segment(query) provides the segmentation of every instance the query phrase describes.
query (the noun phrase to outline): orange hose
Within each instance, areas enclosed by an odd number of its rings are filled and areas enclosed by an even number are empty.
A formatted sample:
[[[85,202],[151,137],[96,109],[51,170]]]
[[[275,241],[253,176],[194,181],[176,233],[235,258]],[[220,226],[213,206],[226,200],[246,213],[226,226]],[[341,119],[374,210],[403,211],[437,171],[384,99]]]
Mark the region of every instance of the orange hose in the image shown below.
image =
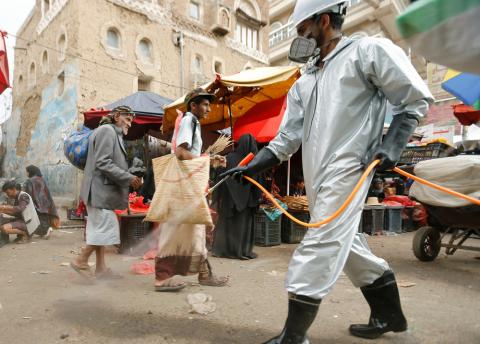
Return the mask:
[[[380,161],[376,160],[377,161],[372,162],[364,172],[352,191],[346,200],[339,209],[338,209],[330,216],[324,220],[316,223],[307,223],[299,220],[282,208],[271,194],[257,182],[248,176],[244,176],[245,180],[246,179],[260,189],[280,211],[293,221],[298,224],[310,228],[315,227],[319,227],[326,224],[330,222],[339,216],[346,208],[351,202],[354,197],[368,176]]]
[[[342,213],[350,203],[368,176],[380,161],[381,160],[374,160],[364,172],[349,196],[339,209],[338,209],[330,216],[324,220],[316,223],[307,223],[297,219],[286,210],[280,206],[273,196],[263,187],[256,181],[248,176],[244,176],[244,178],[261,190],[274,205],[277,208],[291,220],[300,225],[310,228],[322,226],[332,221]],[[441,186],[428,181],[408,173],[396,167],[393,170],[393,171],[421,183],[454,196],[467,200],[475,204],[480,205],[480,200],[474,198]]]

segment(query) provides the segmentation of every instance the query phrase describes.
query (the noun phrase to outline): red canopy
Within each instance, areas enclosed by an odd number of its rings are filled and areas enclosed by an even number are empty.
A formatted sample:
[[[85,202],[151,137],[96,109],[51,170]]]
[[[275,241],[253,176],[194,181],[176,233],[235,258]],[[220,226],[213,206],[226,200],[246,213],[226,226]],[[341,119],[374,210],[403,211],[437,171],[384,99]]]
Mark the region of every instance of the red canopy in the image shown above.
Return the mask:
[[[4,38],[7,34],[6,32],[0,31],[0,95],[5,89],[10,87],[9,78],[9,71],[7,55],[6,47]]]
[[[280,98],[263,102],[258,104],[252,108],[235,122],[233,133],[234,141],[238,141],[241,136],[245,134],[252,134],[255,138],[257,142],[264,143],[270,142],[276,135],[282,120],[286,107],[286,96]]]
[[[464,104],[457,104],[452,106],[454,110],[454,114],[455,116],[459,121],[462,125],[467,126],[474,124],[480,121],[480,110],[476,110],[472,107]]]
[[[162,123],[163,116],[159,115],[142,115],[136,114],[136,115],[133,121],[133,124],[126,138],[128,140],[133,140],[141,138],[148,130],[152,130],[159,131]],[[84,113],[84,123],[88,128],[93,129],[97,127],[102,117],[110,113],[110,110],[99,110],[93,109]]]

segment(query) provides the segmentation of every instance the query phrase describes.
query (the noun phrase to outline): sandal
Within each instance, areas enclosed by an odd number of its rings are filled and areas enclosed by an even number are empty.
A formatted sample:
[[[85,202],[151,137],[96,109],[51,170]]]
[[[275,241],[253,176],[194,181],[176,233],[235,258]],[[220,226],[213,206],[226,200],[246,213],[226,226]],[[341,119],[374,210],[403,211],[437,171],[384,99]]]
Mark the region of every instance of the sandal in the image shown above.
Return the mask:
[[[17,244],[25,244],[30,243],[30,238],[21,237],[18,241],[14,242]]]
[[[199,273],[198,280],[199,284],[205,286],[220,287],[224,286],[228,283],[229,279],[229,277],[217,277],[217,276],[213,274],[211,266],[208,260],[204,260],[206,261],[202,264],[201,270]],[[206,279],[202,276],[204,276],[207,275]]]
[[[177,282],[172,279],[168,279],[163,285],[155,285],[155,291],[158,292],[175,292],[180,290],[186,287],[186,284],[183,282]]]
[[[71,262],[70,265],[70,267],[74,270],[80,275],[86,279],[91,280],[92,280],[93,276],[89,267],[88,264],[82,265],[78,265],[73,262]]]
[[[53,229],[50,227],[49,227],[46,234],[43,237],[42,235],[42,239],[47,240],[49,240],[52,232],[53,232]]]
[[[109,268],[106,269],[106,270],[100,273],[95,272],[95,278],[97,279],[114,280],[123,279],[123,276],[115,273]]]

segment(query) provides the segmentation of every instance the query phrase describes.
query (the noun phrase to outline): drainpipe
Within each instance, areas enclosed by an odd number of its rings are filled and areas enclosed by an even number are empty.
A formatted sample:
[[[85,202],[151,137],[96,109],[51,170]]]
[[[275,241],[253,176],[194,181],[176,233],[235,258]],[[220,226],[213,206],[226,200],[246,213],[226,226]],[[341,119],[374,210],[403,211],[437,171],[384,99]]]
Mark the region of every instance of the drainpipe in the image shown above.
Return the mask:
[[[180,31],[180,41],[178,42],[180,45],[180,88],[181,86],[182,95],[183,95],[185,87],[185,81],[184,68],[184,64],[183,66],[184,61],[183,54],[184,56],[183,45],[183,33],[184,32]]]
[[[183,33],[184,32],[180,31],[179,36],[179,40],[178,42],[180,50],[180,75],[181,97],[184,93],[184,88],[185,90],[184,83],[184,38]]]
[[[181,97],[184,93],[185,86],[184,83],[184,36],[182,31],[175,31],[174,35],[173,36],[173,42],[175,46],[179,47],[180,53],[180,95]]]

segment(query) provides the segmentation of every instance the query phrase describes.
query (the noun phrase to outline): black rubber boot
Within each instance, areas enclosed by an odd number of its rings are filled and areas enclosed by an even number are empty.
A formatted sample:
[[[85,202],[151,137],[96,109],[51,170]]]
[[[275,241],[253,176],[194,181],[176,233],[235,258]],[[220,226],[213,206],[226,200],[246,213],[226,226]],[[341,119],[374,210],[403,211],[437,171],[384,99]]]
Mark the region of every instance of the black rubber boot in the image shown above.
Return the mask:
[[[278,336],[264,343],[265,344],[309,344],[309,341],[306,335],[306,333],[314,320],[318,311],[321,300],[314,299],[301,295],[289,294],[289,303],[288,316],[282,333]]]
[[[400,301],[399,294],[394,274],[391,270],[388,270],[372,284],[361,288],[361,290],[369,305],[371,310],[370,318],[368,324],[357,324],[351,325],[349,329],[351,334],[355,336],[370,339],[374,339],[379,337],[384,333],[392,331],[395,332],[402,332],[407,330],[407,322],[402,311]]]

